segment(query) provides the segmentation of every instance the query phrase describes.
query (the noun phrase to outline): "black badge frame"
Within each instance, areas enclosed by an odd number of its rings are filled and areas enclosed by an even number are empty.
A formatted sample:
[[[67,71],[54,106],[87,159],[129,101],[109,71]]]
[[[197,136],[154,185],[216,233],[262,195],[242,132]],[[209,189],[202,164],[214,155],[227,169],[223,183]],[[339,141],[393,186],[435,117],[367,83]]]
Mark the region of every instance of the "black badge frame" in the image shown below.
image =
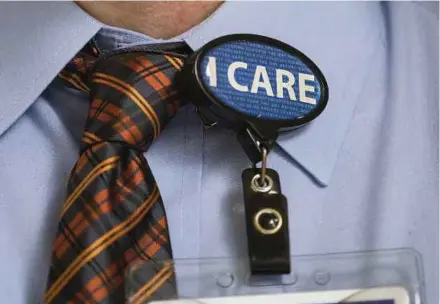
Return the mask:
[[[218,38],[208,43],[189,57],[184,66],[178,78],[178,84],[183,94],[197,107],[201,114],[206,116],[209,120],[221,123],[239,132],[245,128],[250,128],[259,137],[263,139],[267,139],[275,137],[280,132],[288,131],[302,126],[308,123],[321,114],[327,105],[329,94],[328,86],[324,76],[316,64],[303,53],[287,44],[272,38],[251,34],[233,34]],[[311,70],[318,80],[321,91],[320,98],[317,106],[306,115],[298,117],[294,119],[283,120],[263,119],[250,116],[240,112],[223,103],[217,98],[214,95],[204,82],[202,78],[201,62],[205,55],[211,50],[221,45],[236,41],[255,42],[275,47],[299,59]]]

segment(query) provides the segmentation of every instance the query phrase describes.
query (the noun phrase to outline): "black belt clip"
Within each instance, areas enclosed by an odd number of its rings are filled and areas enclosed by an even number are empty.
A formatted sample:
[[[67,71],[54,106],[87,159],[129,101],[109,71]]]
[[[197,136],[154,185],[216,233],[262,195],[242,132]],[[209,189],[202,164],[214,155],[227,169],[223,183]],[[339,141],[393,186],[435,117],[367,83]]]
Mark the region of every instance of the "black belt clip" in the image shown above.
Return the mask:
[[[278,175],[276,171],[271,169],[266,170],[265,184],[260,184],[259,178],[261,174],[260,170],[251,168],[244,171],[242,175],[244,194],[245,213],[249,259],[251,272],[254,275],[262,274],[266,275],[283,274],[289,274],[291,270],[290,261],[290,248],[288,219],[287,200],[281,192]]]

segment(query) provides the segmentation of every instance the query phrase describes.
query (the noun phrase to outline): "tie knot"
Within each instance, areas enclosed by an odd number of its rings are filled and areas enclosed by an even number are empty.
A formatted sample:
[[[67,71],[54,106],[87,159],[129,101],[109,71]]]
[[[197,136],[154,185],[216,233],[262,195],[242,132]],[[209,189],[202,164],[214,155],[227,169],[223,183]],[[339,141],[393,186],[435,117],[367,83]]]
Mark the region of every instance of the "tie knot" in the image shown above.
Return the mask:
[[[176,74],[183,65],[183,59],[177,55],[167,55],[158,53],[133,52],[119,54],[100,58],[93,64],[93,68],[89,71],[86,86],[89,93],[91,102],[84,134],[82,141],[86,146],[100,142],[122,142],[145,150],[159,134],[180,107],[181,102],[174,82]],[[89,62],[85,60],[76,59],[82,62]]]

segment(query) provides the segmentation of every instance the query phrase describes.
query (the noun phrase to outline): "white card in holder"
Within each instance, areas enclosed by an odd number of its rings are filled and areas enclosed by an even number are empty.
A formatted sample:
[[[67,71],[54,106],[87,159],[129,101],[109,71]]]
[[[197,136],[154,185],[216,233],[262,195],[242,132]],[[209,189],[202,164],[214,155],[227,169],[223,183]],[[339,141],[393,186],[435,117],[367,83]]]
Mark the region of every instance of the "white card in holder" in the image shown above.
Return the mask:
[[[176,285],[174,293],[162,294],[150,297],[143,303],[178,304],[240,304],[244,303],[261,304],[282,304],[297,297],[314,295],[318,301],[306,302],[289,302],[289,304],[295,303],[308,304],[346,303],[355,304],[425,304],[423,277],[423,270],[421,258],[416,252],[410,249],[389,250],[300,256],[293,256],[291,260],[292,270],[291,274],[279,276],[250,276],[248,258],[227,258],[205,259],[177,260],[173,261],[173,270],[175,274],[172,281],[167,283]],[[149,282],[139,280],[143,271],[151,270],[151,261],[147,261],[131,269],[127,274],[125,280],[126,291],[128,296],[127,303],[131,304],[130,295],[134,294]],[[377,290],[387,293],[394,292],[396,299],[390,298],[376,299],[361,301],[362,296],[371,295],[378,296]],[[154,261],[155,266],[160,265],[160,261]]]
[[[243,296],[211,298],[175,300],[155,301],[150,304],[246,304],[250,303],[255,304],[332,304],[340,303],[351,304],[410,304],[408,292],[403,287],[379,287],[381,288],[361,289],[303,292],[269,295]]]

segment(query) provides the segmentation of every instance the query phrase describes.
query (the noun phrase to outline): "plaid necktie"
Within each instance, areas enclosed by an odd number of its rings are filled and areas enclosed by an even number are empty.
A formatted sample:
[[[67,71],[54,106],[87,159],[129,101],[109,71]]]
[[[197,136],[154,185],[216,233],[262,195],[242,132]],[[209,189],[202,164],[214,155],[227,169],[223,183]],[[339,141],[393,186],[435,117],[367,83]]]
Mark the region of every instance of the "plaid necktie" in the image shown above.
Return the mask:
[[[174,271],[170,262],[152,263],[150,269],[142,274],[143,285],[131,295],[127,294],[124,277],[132,266],[142,261],[170,260],[172,256],[164,207],[157,185],[143,154],[180,107],[180,101],[173,82],[177,71],[181,69],[185,55],[181,52],[186,46],[175,44],[172,50],[166,48],[150,50],[133,49],[129,52],[120,52],[97,59],[97,51],[88,46],[75,57],[58,76],[77,88],[89,94],[90,104],[87,121],[81,142],[81,153],[69,179],[66,199],[60,215],[59,227],[53,246],[51,266],[44,303],[143,303],[175,295]]]

